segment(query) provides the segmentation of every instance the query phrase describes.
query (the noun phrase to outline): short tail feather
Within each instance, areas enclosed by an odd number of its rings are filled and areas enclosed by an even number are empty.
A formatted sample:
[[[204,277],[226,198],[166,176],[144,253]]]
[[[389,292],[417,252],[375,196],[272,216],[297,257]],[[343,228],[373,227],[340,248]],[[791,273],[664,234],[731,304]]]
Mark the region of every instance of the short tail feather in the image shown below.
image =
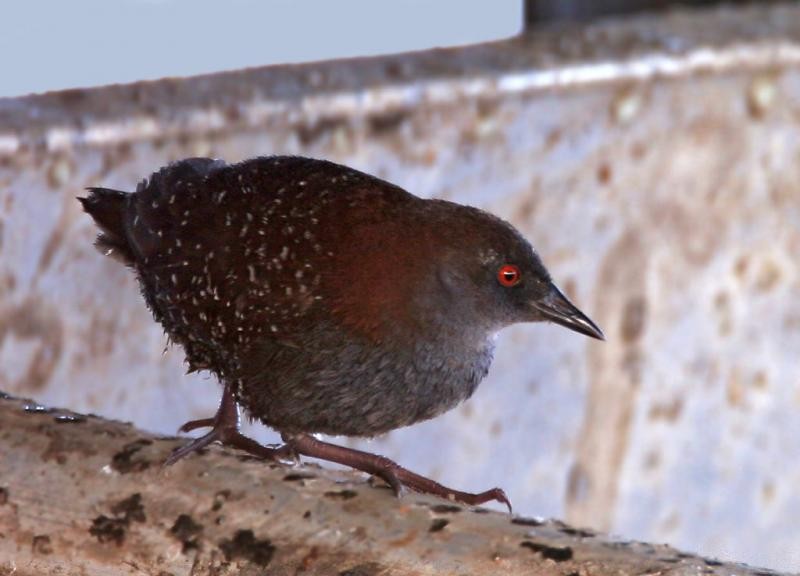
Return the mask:
[[[101,230],[95,244],[98,250],[119,260],[129,265],[134,264],[134,257],[126,236],[124,222],[124,211],[128,193],[110,189],[93,187],[87,189],[90,195],[78,198],[84,209],[94,220]]]

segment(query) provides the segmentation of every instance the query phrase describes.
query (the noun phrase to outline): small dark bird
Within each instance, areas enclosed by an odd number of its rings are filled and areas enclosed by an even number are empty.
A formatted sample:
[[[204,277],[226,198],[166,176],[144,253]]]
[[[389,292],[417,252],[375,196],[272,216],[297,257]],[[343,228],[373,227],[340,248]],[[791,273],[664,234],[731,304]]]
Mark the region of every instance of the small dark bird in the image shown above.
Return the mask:
[[[225,386],[216,416],[186,423],[181,431],[210,426],[211,432],[174,451],[170,463],[216,441],[268,459],[287,459],[305,455],[339,463],[382,477],[399,494],[403,486],[473,505],[495,500],[511,506],[501,488],[475,494],[453,490],[405,469],[387,458],[319,441],[313,433],[369,437],[435,417],[469,398],[487,373],[493,356],[494,336],[501,328],[520,322],[550,321],[600,340],[603,332],[558,290],[531,245],[510,224],[478,209],[440,200],[421,199],[392,184],[344,166],[307,157],[261,157],[230,165],[218,160],[194,158],[172,163],[141,183],[134,193],[91,187],[88,197],[79,199],[101,229],[96,247],[135,269],[146,303],[171,340],[183,346],[190,371],[211,370]],[[253,418],[280,432],[285,445],[273,448],[261,445],[239,433],[239,405]]]

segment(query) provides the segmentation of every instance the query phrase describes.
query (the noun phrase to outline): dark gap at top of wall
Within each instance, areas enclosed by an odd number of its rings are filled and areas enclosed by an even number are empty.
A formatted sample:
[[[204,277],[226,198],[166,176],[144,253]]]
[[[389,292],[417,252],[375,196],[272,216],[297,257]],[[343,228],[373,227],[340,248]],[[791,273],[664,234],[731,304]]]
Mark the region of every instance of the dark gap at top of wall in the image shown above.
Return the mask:
[[[689,7],[708,7],[716,5],[731,5],[779,3],[787,1],[785,0],[653,0],[525,0],[524,6],[525,26],[529,27],[546,22],[585,22],[605,17],[639,13],[663,11],[674,8]]]

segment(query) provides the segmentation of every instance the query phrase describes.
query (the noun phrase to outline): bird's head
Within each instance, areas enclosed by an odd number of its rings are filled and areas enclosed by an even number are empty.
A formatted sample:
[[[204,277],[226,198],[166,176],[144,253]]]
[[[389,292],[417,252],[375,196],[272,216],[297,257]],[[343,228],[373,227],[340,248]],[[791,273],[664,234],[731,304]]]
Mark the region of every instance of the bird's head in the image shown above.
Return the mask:
[[[441,200],[422,200],[408,195],[390,218],[373,218],[345,229],[330,264],[325,298],[338,323],[377,340],[391,335],[411,340],[441,337],[472,342],[480,341],[504,327],[521,322],[551,321],[594,338],[603,339],[602,331],[562,294],[528,241],[510,224],[481,210]]]
[[[464,315],[463,321],[469,324],[482,325],[490,331],[515,323],[549,321],[596,339],[603,339],[603,333],[597,325],[568,300],[553,282],[549,273],[528,241],[510,224],[483,211],[446,202],[438,202],[443,213],[452,212],[458,217],[442,217],[439,228],[443,240],[440,260],[436,270],[436,277],[456,313]],[[447,222],[459,222],[455,228],[450,228]]]

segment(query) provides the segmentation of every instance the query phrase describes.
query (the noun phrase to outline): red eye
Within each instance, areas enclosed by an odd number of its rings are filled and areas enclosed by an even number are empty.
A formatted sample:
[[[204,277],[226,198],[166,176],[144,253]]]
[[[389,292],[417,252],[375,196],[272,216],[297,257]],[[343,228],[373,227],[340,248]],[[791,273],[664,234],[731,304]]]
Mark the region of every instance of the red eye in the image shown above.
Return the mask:
[[[507,264],[501,267],[498,272],[497,277],[501,285],[508,287],[516,285],[521,279],[521,274],[518,266]]]

